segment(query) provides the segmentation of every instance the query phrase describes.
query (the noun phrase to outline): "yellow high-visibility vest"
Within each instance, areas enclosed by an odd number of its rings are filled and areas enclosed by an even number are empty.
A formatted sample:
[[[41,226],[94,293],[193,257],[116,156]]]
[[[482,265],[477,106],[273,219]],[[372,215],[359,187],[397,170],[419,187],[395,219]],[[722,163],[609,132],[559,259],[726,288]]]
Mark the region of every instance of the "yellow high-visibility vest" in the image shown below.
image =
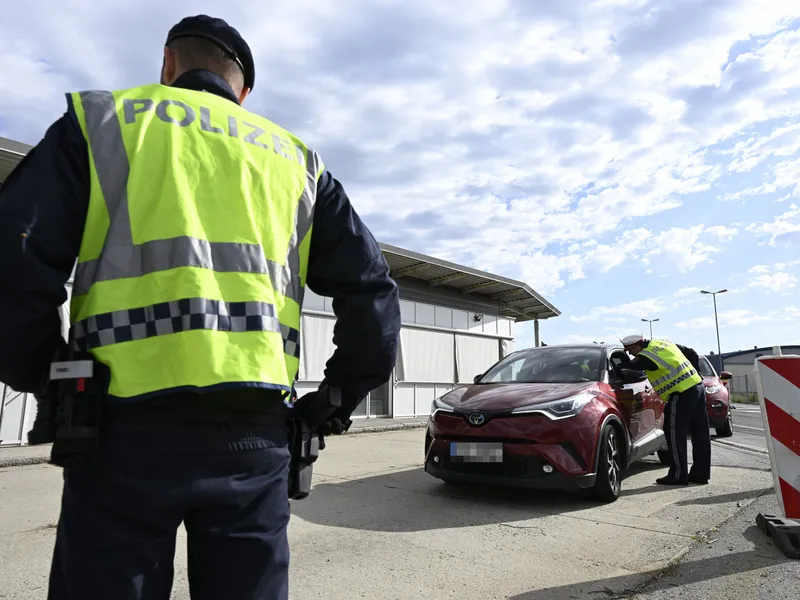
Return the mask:
[[[325,167],[318,155],[290,132],[226,99],[210,93],[175,88],[156,84],[117,91],[72,92],[69,97],[89,147],[91,183],[89,206],[74,279],[70,315],[72,344],[111,368],[110,394],[123,399],[161,392],[236,385],[290,390],[299,369],[299,334],[317,183]]]
[[[647,371],[648,378],[659,396],[666,401],[672,393],[680,393],[702,383],[702,378],[686,357],[674,343],[663,340],[651,340],[646,348],[640,351],[640,355],[649,359],[658,366],[656,371]]]

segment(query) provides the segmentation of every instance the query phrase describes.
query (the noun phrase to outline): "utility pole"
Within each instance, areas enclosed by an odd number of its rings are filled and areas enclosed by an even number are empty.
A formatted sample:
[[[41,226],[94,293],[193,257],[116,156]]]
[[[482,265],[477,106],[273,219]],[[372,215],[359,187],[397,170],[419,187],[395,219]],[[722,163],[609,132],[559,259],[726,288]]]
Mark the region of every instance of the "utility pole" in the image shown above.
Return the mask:
[[[642,318],[641,321],[649,323],[650,333],[650,338],[652,341],[653,337],[653,328],[652,324],[653,322],[657,322],[661,319],[655,318],[657,319],[646,319]]]
[[[716,333],[718,346],[718,350],[720,365],[720,370],[724,370],[724,362],[721,350],[720,337],[718,315],[716,297],[716,295],[725,293],[729,290],[723,289],[716,292],[712,292],[704,290],[701,291],[702,294],[708,295],[712,295],[713,299]]]

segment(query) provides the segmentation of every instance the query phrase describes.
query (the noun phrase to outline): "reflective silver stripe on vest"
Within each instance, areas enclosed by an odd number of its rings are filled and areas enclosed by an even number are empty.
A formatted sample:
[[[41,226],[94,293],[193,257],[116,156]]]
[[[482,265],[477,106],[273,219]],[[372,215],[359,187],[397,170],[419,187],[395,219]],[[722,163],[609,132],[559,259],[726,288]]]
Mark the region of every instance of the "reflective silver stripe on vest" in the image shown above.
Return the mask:
[[[227,302],[202,298],[188,298],[139,308],[123,310],[95,315],[75,323],[73,327],[73,340],[77,349],[84,351],[116,344],[194,330],[209,330],[239,332],[251,332],[256,331],[282,333],[284,353],[299,359],[299,331],[279,323],[276,309],[272,304],[252,301],[236,302]]]
[[[649,349],[645,348],[640,351],[640,354],[644,355],[645,357],[649,358],[663,368],[668,369],[672,369],[671,365],[667,362],[655,352]]]
[[[687,361],[682,363],[676,368],[670,370],[670,372],[659,378],[652,383],[655,387],[668,381],[672,378],[676,376],[682,371],[687,368],[691,367],[691,363]]]
[[[677,378],[673,381],[666,385],[661,387],[656,387],[654,384],[654,388],[656,388],[656,393],[664,399],[664,394],[668,392],[682,382],[688,379],[697,375],[697,371],[693,368],[691,370]]]
[[[109,92],[90,91],[80,93],[86,123],[88,142],[94,161],[99,182],[110,218],[109,231],[99,258],[80,263],[76,267],[72,294],[79,296],[88,293],[95,282],[137,277],[180,267],[200,267],[219,272],[257,273],[269,275],[273,288],[279,293],[294,300],[302,306],[304,291],[299,279],[300,243],[312,227],[320,161],[316,153],[309,149],[306,164],[307,181],[299,202],[295,218],[295,227],[290,240],[285,265],[267,259],[260,244],[210,242],[187,236],[134,244],[131,227],[127,193],[127,184],[130,168],[113,95]]]

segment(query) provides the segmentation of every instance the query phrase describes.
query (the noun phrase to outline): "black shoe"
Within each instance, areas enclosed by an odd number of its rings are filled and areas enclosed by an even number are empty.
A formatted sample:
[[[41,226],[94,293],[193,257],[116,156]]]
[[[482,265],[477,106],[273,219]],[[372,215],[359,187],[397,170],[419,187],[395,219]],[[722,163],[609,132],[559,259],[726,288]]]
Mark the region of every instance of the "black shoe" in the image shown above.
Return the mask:
[[[660,485],[683,486],[688,486],[688,480],[681,479],[677,479],[672,477],[666,476],[656,480],[656,483]]]
[[[688,481],[695,484],[702,485],[706,485],[709,483],[709,479],[702,479],[694,477],[689,477]]]

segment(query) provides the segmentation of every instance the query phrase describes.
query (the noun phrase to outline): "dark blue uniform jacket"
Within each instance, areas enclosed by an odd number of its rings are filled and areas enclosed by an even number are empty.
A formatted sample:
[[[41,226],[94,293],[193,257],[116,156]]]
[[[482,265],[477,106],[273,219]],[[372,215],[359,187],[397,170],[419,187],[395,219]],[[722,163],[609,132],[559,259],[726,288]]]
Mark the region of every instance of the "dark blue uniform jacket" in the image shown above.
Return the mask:
[[[35,391],[40,384],[56,349],[64,343],[58,309],[67,299],[65,288],[79,251],[89,200],[89,171],[88,148],[73,111],[71,106],[47,131],[43,139],[18,165],[0,191],[0,381],[19,391]],[[337,317],[333,340],[337,349],[326,365],[326,381],[343,389],[348,399],[358,399],[388,379],[395,362],[400,324],[398,290],[376,241],[356,213],[340,183],[326,170],[319,180],[314,218],[307,286],[317,294],[333,298],[332,306]],[[233,101],[238,101],[226,81],[207,71],[191,71],[178,78],[173,86],[213,93]]]

